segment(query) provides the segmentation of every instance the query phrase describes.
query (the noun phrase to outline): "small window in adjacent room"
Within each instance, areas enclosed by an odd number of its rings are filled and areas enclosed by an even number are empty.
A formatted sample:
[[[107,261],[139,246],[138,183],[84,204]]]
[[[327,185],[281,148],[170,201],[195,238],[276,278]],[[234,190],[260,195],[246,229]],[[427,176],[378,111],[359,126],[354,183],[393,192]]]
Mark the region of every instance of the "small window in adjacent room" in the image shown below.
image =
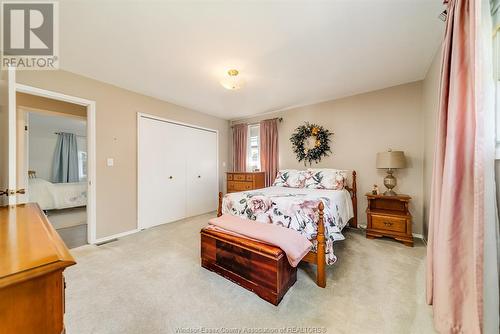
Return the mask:
[[[495,106],[496,110],[496,159],[499,160],[500,158],[500,28],[497,28],[496,32],[494,35],[493,44],[494,64],[493,62],[496,90]]]
[[[87,152],[83,151],[78,151],[78,162],[79,178],[80,182],[85,181],[87,177]]]
[[[260,170],[260,124],[254,125],[248,125],[248,136],[247,157],[247,171],[251,171]]]

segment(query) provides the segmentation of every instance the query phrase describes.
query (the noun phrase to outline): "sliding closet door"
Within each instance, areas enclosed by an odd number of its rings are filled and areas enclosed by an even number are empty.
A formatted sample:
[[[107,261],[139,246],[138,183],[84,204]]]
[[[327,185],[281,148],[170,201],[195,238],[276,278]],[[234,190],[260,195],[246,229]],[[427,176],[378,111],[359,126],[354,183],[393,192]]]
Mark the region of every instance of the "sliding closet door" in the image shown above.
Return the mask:
[[[191,128],[189,131],[189,136],[186,142],[188,149],[186,179],[187,177],[187,216],[193,216],[209,212],[217,209],[218,189],[217,161],[217,134],[212,131]]]
[[[139,228],[146,228],[181,219],[186,217],[186,148],[185,144],[188,128],[163,121],[140,117],[139,122],[138,163],[138,196]]]

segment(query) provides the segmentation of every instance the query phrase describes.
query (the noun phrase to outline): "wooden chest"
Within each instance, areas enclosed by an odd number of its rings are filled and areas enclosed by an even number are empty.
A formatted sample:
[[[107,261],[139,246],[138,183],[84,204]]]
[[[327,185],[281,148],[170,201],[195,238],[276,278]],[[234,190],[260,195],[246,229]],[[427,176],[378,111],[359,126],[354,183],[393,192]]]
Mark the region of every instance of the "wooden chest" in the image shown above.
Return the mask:
[[[216,273],[255,293],[263,299],[277,306],[289,288],[296,282],[297,274],[296,269],[290,265],[284,252],[279,248],[247,239],[241,238],[224,233],[206,229],[201,229],[201,266]]]
[[[390,237],[402,242],[408,246],[413,246],[412,225],[411,215],[408,208],[411,197],[405,195],[389,196],[366,194],[368,202],[367,213],[367,225],[366,234],[367,238],[372,238],[385,236]]]
[[[227,192],[237,192],[249,190],[259,189],[265,187],[265,181],[264,172],[227,172]]]

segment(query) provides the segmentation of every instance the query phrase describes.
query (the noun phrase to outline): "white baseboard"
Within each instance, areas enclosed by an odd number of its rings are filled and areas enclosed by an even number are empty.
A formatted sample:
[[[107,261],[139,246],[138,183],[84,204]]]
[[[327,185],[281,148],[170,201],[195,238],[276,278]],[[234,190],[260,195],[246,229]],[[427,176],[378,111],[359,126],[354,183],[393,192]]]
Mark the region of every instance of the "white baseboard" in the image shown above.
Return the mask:
[[[422,234],[412,233],[412,235],[414,238],[423,239],[424,239]]]
[[[136,229],[132,230],[120,233],[105,237],[101,238],[99,238],[93,241],[92,244],[96,244],[108,241],[114,239],[120,238],[128,235],[136,233],[140,231],[140,229]]]
[[[412,234],[414,238],[417,238],[422,240],[425,246],[427,246],[427,241],[422,234],[418,234],[414,233]]]

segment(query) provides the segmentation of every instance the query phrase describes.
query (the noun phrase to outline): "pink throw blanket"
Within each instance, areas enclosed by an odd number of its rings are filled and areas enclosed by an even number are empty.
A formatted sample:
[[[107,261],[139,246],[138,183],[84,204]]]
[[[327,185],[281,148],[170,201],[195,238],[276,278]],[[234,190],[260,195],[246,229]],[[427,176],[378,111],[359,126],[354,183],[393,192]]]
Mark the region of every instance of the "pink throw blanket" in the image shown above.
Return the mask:
[[[244,237],[262,242],[279,247],[284,251],[290,264],[295,268],[312,247],[312,243],[304,236],[294,230],[274,225],[257,222],[230,215],[223,215],[220,217],[209,219],[209,224],[238,236]]]

